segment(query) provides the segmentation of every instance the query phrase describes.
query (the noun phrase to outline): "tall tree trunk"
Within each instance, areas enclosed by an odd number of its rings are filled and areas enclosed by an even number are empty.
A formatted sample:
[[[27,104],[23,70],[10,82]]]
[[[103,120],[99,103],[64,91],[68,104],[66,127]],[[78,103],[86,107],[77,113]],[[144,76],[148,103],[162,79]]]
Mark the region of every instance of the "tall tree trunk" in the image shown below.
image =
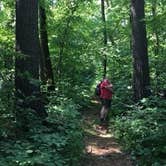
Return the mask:
[[[156,24],[156,22],[154,22],[153,29],[153,33],[155,37],[154,52],[155,57],[157,57],[159,54],[160,45],[158,32]],[[157,7],[157,1],[155,0],[152,2],[152,13],[154,21],[156,21],[156,17],[157,15],[156,11]],[[157,94],[159,89],[158,88],[159,83],[158,82],[159,73],[157,67],[157,63],[155,64],[156,70],[156,74],[155,72],[156,76],[156,92]]]
[[[101,10],[103,25],[103,36],[104,46],[105,48],[104,49],[106,49],[107,43],[107,30],[106,25],[105,10],[105,1],[103,0],[101,0]],[[103,73],[103,77],[106,77],[107,71],[107,56],[105,52],[105,50],[103,52],[104,59],[103,60],[103,66],[104,70]]]
[[[148,57],[147,48],[146,29],[145,23],[144,18],[145,20],[144,5],[144,0],[131,0],[131,14],[132,34],[132,44],[133,64],[134,69],[133,76],[133,81],[134,95],[134,99],[137,101],[143,98],[143,97],[147,97],[150,93],[149,87],[150,85],[149,72]]]
[[[24,108],[31,108],[35,110],[40,114],[38,115],[45,115],[44,105],[42,101],[41,100],[40,92],[39,75],[39,59],[41,51],[40,50],[40,44],[38,34],[38,0],[17,0],[16,3],[16,51],[21,54],[20,55],[19,57],[16,57],[15,66],[15,80],[16,96],[16,100],[17,98],[16,104]]]
[[[53,75],[52,66],[51,62],[49,49],[48,44],[48,40],[47,27],[46,12],[43,4],[40,4],[40,33],[41,46],[42,52],[41,65],[42,63],[41,68],[41,74],[43,79],[42,81],[49,83],[52,85],[54,84],[54,79]]]
[[[154,51],[155,55],[158,55],[159,53],[159,46],[160,48],[159,41],[159,37],[157,29],[157,28],[154,24],[153,29],[153,30],[155,37],[155,41],[156,39],[155,43],[155,47]],[[158,1],[154,0],[152,4],[152,9],[153,19],[155,20],[157,15],[156,11],[157,7],[157,2]]]

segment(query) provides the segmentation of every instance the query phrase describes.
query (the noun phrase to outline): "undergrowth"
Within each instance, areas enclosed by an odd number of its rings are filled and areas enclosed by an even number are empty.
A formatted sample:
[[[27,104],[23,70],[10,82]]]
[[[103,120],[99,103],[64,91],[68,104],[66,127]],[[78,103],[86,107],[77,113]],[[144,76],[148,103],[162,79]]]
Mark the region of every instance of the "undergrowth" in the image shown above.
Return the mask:
[[[157,97],[151,97],[153,98],[145,99],[145,98],[141,100],[141,102],[137,104],[132,106],[129,110],[125,112],[125,114],[118,115],[114,120],[113,130],[114,130],[116,136],[125,149],[131,152],[133,160],[135,160],[137,164],[137,165],[144,166],[163,166],[166,162],[165,158],[166,154],[166,142],[165,144],[166,132],[165,128],[166,126],[166,110],[165,108],[166,104],[165,100]]]
[[[18,126],[19,125],[13,122],[14,127],[13,133],[6,133],[5,135],[1,135],[0,148],[1,146],[0,153],[0,166],[74,166],[79,165],[79,160],[82,154],[83,150],[83,145],[82,140],[83,136],[82,125],[81,121],[80,116],[77,110],[77,106],[71,101],[66,101],[56,106],[51,104],[47,107],[49,116],[44,121],[39,118],[29,109],[23,110],[27,112],[27,118],[22,120],[26,123],[26,127],[28,130],[21,133],[17,133]]]

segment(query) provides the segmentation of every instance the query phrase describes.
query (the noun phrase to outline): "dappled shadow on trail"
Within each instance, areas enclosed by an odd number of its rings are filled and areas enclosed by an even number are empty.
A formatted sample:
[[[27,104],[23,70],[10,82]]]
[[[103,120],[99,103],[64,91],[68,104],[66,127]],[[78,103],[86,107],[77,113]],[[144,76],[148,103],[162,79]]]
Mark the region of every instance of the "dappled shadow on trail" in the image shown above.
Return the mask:
[[[122,152],[120,147],[116,141],[111,134],[103,133],[99,133],[99,131],[97,135],[86,133],[85,140],[86,149],[85,150],[86,156],[85,154],[84,163],[83,162],[82,166],[130,166],[132,165],[130,160],[128,156],[124,153]]]
[[[94,107],[90,109],[85,111],[84,110],[83,117],[84,121],[85,141],[85,147],[86,145],[85,152],[85,157],[84,155],[82,166],[132,166],[132,164],[129,156],[122,151],[121,148],[112,134],[111,131],[103,130],[104,129],[101,130],[98,125],[98,121],[99,107]]]

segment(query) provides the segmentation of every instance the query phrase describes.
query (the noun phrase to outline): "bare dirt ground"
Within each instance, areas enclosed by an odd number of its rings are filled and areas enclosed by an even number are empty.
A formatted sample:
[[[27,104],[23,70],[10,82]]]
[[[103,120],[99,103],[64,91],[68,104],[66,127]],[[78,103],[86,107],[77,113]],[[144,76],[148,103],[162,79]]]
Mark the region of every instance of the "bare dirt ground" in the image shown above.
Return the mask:
[[[117,141],[112,134],[111,131],[107,131],[106,129],[100,129],[100,127],[98,124],[98,118],[99,110],[95,110],[91,109],[90,110],[84,111],[83,116],[84,120],[85,140],[86,149],[85,150],[85,156],[83,161],[82,166],[131,166],[133,165],[130,159],[130,156],[124,153],[121,148]]]

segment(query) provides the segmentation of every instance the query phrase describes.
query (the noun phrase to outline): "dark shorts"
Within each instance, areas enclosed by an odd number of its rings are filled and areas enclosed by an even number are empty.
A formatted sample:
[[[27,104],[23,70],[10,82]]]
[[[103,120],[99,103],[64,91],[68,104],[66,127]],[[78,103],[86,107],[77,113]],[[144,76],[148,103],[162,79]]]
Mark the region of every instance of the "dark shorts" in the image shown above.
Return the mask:
[[[101,99],[102,106],[106,106],[108,108],[112,107],[111,106],[111,99]]]

